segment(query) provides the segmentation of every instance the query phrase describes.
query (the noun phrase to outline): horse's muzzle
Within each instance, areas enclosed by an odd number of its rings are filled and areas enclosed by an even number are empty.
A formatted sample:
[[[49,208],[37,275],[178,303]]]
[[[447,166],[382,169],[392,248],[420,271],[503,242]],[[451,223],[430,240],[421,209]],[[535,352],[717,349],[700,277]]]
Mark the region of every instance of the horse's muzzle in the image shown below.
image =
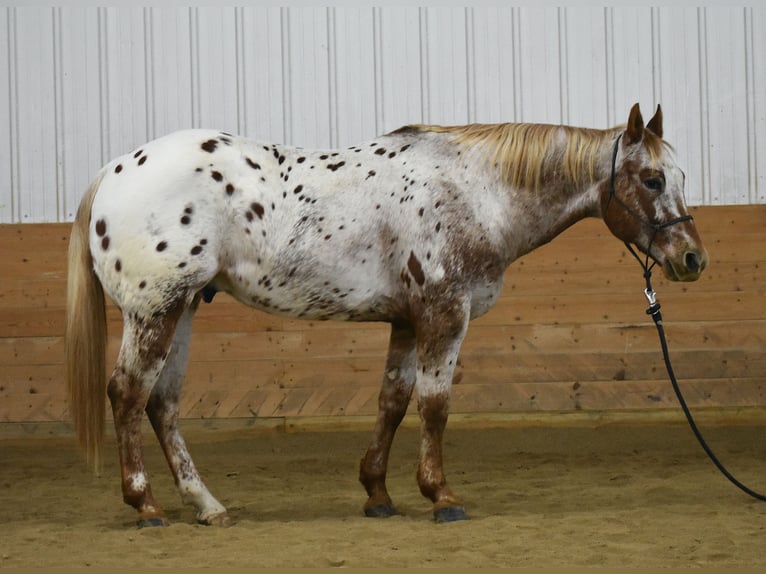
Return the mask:
[[[680,257],[673,259],[666,259],[663,266],[663,270],[666,277],[670,280],[688,282],[695,281],[699,278],[709,262],[709,258],[706,250],[689,249],[683,252]]]

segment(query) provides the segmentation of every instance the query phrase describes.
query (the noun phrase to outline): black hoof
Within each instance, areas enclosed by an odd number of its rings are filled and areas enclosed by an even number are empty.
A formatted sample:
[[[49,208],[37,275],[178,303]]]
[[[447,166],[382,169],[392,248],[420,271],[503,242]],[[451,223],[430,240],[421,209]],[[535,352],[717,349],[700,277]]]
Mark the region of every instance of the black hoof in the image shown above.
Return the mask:
[[[364,513],[366,517],[379,518],[387,518],[393,516],[399,515],[399,513],[393,505],[389,504],[380,505],[364,508]]]
[[[145,528],[158,527],[163,527],[168,526],[168,522],[162,518],[146,518],[144,519],[139,519],[137,522],[137,528],[141,529]]]
[[[465,512],[463,507],[455,506],[453,507],[447,507],[438,509],[434,511],[434,520],[438,523],[445,523],[468,520],[468,516]]]

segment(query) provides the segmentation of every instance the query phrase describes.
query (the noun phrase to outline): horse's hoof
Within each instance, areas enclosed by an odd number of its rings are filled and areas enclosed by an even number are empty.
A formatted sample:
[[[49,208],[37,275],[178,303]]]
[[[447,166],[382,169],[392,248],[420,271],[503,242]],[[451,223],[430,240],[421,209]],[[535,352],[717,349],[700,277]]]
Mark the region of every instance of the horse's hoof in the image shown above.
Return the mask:
[[[399,515],[399,513],[395,507],[391,504],[382,504],[378,505],[364,508],[364,513],[366,517],[377,518],[388,518],[394,516]]]
[[[208,526],[214,526],[226,528],[231,526],[231,521],[227,513],[225,512],[218,514],[203,518],[198,518],[197,522],[201,525]]]
[[[469,519],[463,507],[457,506],[453,506],[451,507],[445,507],[434,510],[434,519],[436,523],[447,523],[465,520]]]
[[[138,529],[158,527],[165,527],[170,525],[167,520],[163,518],[159,517],[152,517],[150,518],[142,518],[137,521],[137,527]]]

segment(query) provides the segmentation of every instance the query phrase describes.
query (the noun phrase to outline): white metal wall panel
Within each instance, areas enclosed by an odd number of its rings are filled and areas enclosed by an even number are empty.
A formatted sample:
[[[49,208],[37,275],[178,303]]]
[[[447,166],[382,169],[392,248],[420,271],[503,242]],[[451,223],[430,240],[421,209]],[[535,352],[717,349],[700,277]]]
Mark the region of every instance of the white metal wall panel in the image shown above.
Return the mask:
[[[332,8],[330,16],[332,51],[331,88],[335,125],[331,126],[334,145],[346,147],[362,141],[377,133],[376,118],[376,49],[375,42],[377,38],[375,16],[374,10],[354,8],[340,9]]]
[[[284,73],[286,58],[283,29],[286,24],[283,14],[287,10],[276,7],[264,9],[244,9],[242,16],[242,59],[245,73],[243,94],[245,114],[245,133],[258,138],[270,139],[276,142],[284,142],[287,138],[286,119],[287,99]]]
[[[426,44],[423,34],[426,28],[424,9],[396,7],[376,10],[376,20],[381,24],[374,29],[376,44],[380,51],[376,58],[376,134],[393,130],[402,125],[425,122],[425,104],[427,100],[428,84],[425,67],[423,61],[426,51]]]
[[[57,205],[58,198],[56,132],[57,120],[55,63],[54,58],[54,22],[52,9],[17,9],[14,21],[17,42],[25,44],[22,50],[18,45],[15,52],[16,60],[15,91],[17,96],[15,114],[17,121],[15,148],[18,168],[15,174],[17,212],[13,215],[18,222],[53,221],[58,220]]]
[[[654,73],[657,67],[654,60],[656,31],[653,16],[655,9],[647,7],[641,8],[624,8],[618,11],[603,9],[606,37],[606,76],[605,81],[607,101],[605,123],[605,127],[627,122],[630,106],[636,102],[653,102],[658,101],[657,95],[660,78]],[[647,116],[654,112],[651,108],[642,109]]]
[[[150,138],[150,123],[154,102],[152,98],[149,76],[147,45],[150,39],[146,19],[149,9],[115,8],[100,9],[100,31],[102,47],[101,73],[104,78],[104,97],[102,112],[105,118],[105,160],[129,150]]]
[[[704,88],[707,93],[707,121],[709,128],[709,143],[707,149],[709,172],[709,189],[705,198],[707,203],[720,203],[724,198],[732,203],[748,203],[748,130],[747,104],[750,95],[741,88],[746,85],[745,61],[746,57],[744,34],[744,9],[714,8],[706,9],[703,20],[705,44],[704,56],[707,63],[707,82]]]
[[[152,91],[152,107],[151,126],[155,136],[165,134],[182,127],[190,127],[194,125],[192,106],[193,101],[192,90],[191,24],[190,11],[170,8],[157,8],[149,12],[149,27],[151,52],[149,60]]]
[[[647,119],[659,101],[665,110],[666,134],[687,174],[687,198],[690,204],[766,203],[766,7],[519,7],[479,5],[471,7],[119,7],[0,7],[0,222],[71,221],[83,190],[103,162],[154,137],[187,127],[210,127],[243,134],[264,141],[284,142],[309,147],[345,147],[408,123],[457,124],[471,122],[531,121],[605,127],[625,122],[630,106],[638,100]]]
[[[519,68],[519,80],[520,88],[516,90],[520,97],[519,116],[514,120],[528,122],[563,123],[563,115],[562,55],[564,51],[562,44],[562,24],[563,14],[561,9],[549,8],[520,8],[519,13]]]
[[[425,8],[426,44],[426,55],[423,61],[425,68],[422,72],[428,84],[425,106],[424,121],[428,123],[438,123],[455,125],[468,123],[468,84],[466,24],[466,8]]]
[[[701,83],[700,37],[697,11],[680,8],[660,8],[659,13],[659,68],[657,77],[660,85],[659,95],[665,118],[665,137],[675,148],[678,161],[686,173],[686,196],[688,203],[696,205],[705,204],[703,170],[705,164],[702,157],[703,143],[702,100],[704,94]]]
[[[237,21],[239,12],[232,8],[197,7],[192,9],[195,15],[194,21],[195,39],[198,45],[198,55],[196,75],[197,79],[199,103],[199,127],[218,129],[233,133],[241,131],[239,118],[240,112],[238,83],[240,82],[237,58]]]
[[[563,83],[562,90],[568,97],[563,98],[566,103],[563,107],[562,123],[600,128],[610,127],[607,120],[607,106],[606,47],[605,43],[606,33],[605,8],[563,8],[562,13],[562,36],[563,54],[561,62]]]
[[[60,48],[61,76],[59,98],[62,132],[59,136],[61,142],[60,159],[64,178],[60,180],[59,195],[62,199],[59,216],[61,220],[73,220],[82,193],[107,157],[101,147],[102,135],[100,87],[99,16],[96,11],[72,11],[59,9],[61,38]]]
[[[468,60],[470,84],[468,118],[468,122],[491,123],[520,121],[520,96],[518,89],[520,82],[519,9],[508,7],[490,7],[485,10],[468,11]]]
[[[287,15],[288,23],[288,55],[286,72],[289,76],[290,94],[288,98],[289,105],[288,112],[291,118],[289,140],[300,145],[326,148],[331,146],[331,126],[334,121],[335,111],[330,105],[328,9],[318,8],[308,8],[299,10],[289,10]]]

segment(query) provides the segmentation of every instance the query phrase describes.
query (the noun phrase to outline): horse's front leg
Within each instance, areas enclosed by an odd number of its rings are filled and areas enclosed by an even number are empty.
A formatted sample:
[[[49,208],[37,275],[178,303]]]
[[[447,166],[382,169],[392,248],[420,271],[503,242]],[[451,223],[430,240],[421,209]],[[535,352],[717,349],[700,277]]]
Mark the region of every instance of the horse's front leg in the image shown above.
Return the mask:
[[[398,514],[385,485],[390,449],[397,429],[406,413],[415,381],[415,368],[416,358],[414,329],[408,324],[392,324],[387,361],[378,403],[378,413],[372,441],[360,464],[359,479],[364,486],[369,497],[364,506],[364,514],[369,517],[388,517]]]
[[[418,409],[421,421],[421,444],[417,480],[421,493],[432,501],[434,518],[438,522],[449,522],[468,519],[461,502],[448,485],[443,468],[443,436],[449,412],[450,394],[453,375],[461,345],[467,329],[469,318],[469,303],[467,299],[447,302],[426,310],[417,327],[417,371],[416,386],[418,394]]]

